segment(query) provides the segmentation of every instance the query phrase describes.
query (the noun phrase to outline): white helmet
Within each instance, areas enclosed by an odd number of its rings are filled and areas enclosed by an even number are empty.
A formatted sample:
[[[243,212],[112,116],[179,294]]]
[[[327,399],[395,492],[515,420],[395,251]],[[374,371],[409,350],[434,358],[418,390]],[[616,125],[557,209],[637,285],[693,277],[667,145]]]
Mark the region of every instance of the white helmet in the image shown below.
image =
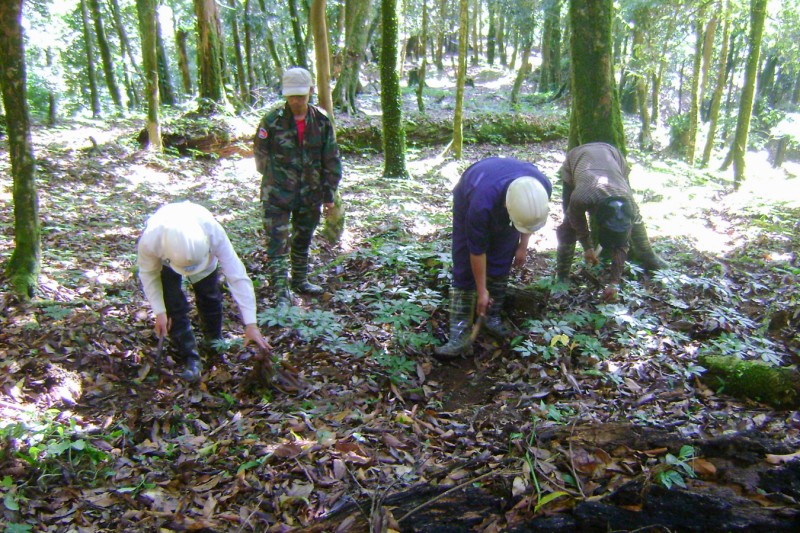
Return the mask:
[[[506,195],[506,207],[513,225],[519,232],[529,234],[541,229],[546,223],[549,211],[549,196],[544,186],[535,177],[524,176],[516,179],[509,185]]]
[[[190,276],[203,272],[207,267],[210,261],[210,245],[209,238],[198,222],[174,221],[175,223],[163,227],[162,238],[162,247],[164,259],[168,266],[182,276]]]

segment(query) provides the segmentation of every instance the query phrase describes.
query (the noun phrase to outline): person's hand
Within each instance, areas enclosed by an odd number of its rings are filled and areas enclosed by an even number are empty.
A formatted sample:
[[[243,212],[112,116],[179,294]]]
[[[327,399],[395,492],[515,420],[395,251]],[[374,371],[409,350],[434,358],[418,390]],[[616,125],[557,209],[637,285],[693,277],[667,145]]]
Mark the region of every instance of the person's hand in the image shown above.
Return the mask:
[[[514,259],[513,264],[514,268],[520,268],[525,264],[527,257],[527,248],[517,248]]]
[[[269,346],[255,323],[246,325],[244,334],[245,340],[244,344],[245,348],[250,342],[254,343],[259,347],[264,350],[268,350]]]
[[[588,248],[584,253],[584,258],[587,265],[597,265],[599,262],[596,252],[593,248]]]
[[[168,318],[166,313],[161,313],[156,316],[154,331],[157,337],[162,338],[166,336],[170,328],[171,322]]]
[[[482,291],[478,291],[478,294],[476,308],[476,312],[478,316],[485,316],[488,310],[492,303],[488,290],[484,290]]]
[[[329,202],[331,203],[324,203],[322,204],[323,212],[323,216],[327,218],[331,213],[335,205],[333,202]]]

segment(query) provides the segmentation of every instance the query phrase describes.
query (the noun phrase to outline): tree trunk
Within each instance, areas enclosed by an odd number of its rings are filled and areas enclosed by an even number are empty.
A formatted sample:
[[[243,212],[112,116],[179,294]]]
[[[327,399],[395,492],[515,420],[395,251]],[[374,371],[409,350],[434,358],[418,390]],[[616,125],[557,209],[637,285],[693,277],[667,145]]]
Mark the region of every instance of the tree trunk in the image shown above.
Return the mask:
[[[626,152],[625,140],[613,68],[612,38],[611,34],[613,11],[613,0],[572,0],[570,4],[572,67],[572,76],[571,83],[573,99],[569,148],[590,142],[601,141],[615,146],[624,153]]]
[[[58,96],[53,89],[52,84],[48,84],[48,125],[52,127],[58,122]],[[48,47],[45,52],[46,56],[46,63],[51,75],[54,79],[56,75],[52,49]]]
[[[479,50],[480,36],[478,32],[478,22],[481,5],[481,0],[473,0],[472,21],[471,28],[472,38],[471,36],[472,46],[472,53],[471,64],[474,66],[478,65],[479,61]]]
[[[121,95],[116,79],[114,65],[108,41],[105,32],[98,0],[89,0],[90,4],[91,15],[94,23],[95,33],[100,51],[103,68],[107,87],[117,110],[120,114],[124,113]]]
[[[444,50],[446,46],[446,38],[445,31],[447,16],[446,18],[447,8],[447,0],[438,0],[438,29],[436,39],[436,48],[434,56],[436,66],[438,71],[440,72],[444,71]]]
[[[383,145],[384,149],[384,177],[391,178],[408,178],[405,160],[405,132],[402,120],[401,96],[397,66],[398,27],[397,0],[381,0],[382,32],[382,44],[380,60],[380,66]]]
[[[700,75],[702,60],[702,50],[704,39],[704,8],[700,6],[694,26],[695,32],[695,46],[691,80],[689,118],[689,124],[686,151],[687,161],[690,166],[694,165],[698,124]]]
[[[649,70],[645,56],[645,35],[649,32],[651,12],[646,6],[635,10],[633,15],[634,25],[632,43],[632,68],[635,73],[634,81],[636,98],[640,119],[639,148],[644,151],[651,151],[653,147],[649,109],[647,102],[648,88],[648,78],[647,74]]]
[[[487,4],[488,14],[488,25],[486,41],[486,54],[487,62],[491,67],[494,64],[496,47],[496,24],[495,24],[497,4],[497,0],[488,0]]]
[[[288,4],[293,38],[295,65],[303,68],[308,69],[308,56],[300,20],[300,16],[297,7],[297,0],[288,0]]]
[[[705,29],[703,46],[701,74],[698,100],[701,108],[701,117],[702,115],[702,107],[705,100],[708,83],[709,74],[712,60],[714,43],[716,32],[720,17],[715,14],[710,19]]]
[[[147,122],[148,143],[150,148],[155,151],[161,151],[162,147],[159,119],[159,103],[156,26],[156,0],[137,0],[137,7],[142,45],[143,66],[146,80],[145,91],[148,105]]]
[[[187,46],[188,33],[183,28],[178,28],[175,32],[176,49],[178,56],[178,65],[181,76],[183,90],[185,95],[191,95],[193,92],[193,88],[189,64]]]
[[[745,156],[747,149],[749,130],[754,98],[761,43],[766,15],[766,8],[767,0],[751,0],[751,7],[750,14],[751,24],[749,36],[749,49],[745,72],[745,78],[740,101],[740,105],[735,136],[731,152],[734,168],[734,188],[738,190],[745,176]]]
[[[418,72],[418,83],[416,89],[416,94],[418,109],[421,114],[425,114],[425,109],[423,97],[425,82],[427,63],[427,57],[428,19],[427,0],[422,0],[422,24],[420,40],[420,50],[421,60]]]
[[[81,10],[85,49],[87,60],[87,80],[89,84],[90,94],[90,102],[93,118],[98,118],[101,113],[101,107],[96,78],[95,54],[91,31],[89,23],[89,17],[86,0],[81,0],[80,4]]]
[[[243,102],[247,102],[249,92],[247,84],[247,77],[244,65],[244,60],[242,54],[242,46],[239,31],[237,7],[238,4],[236,0],[228,0],[229,14],[229,24],[233,41],[234,55],[234,59],[236,67],[235,77],[238,87],[239,99]]]
[[[225,100],[223,84],[222,57],[222,50],[218,11],[215,0],[194,0],[195,13],[197,18],[197,24],[198,40],[197,53],[199,68],[199,97],[204,100],[200,104],[201,109],[208,110],[216,104],[223,104]]]
[[[14,293],[19,299],[25,301],[33,297],[37,288],[41,257],[39,209],[36,181],[36,167],[30,131],[31,127],[27,99],[26,70],[22,23],[22,0],[0,2],[0,86],[6,115],[11,171],[13,179],[14,229],[15,248],[5,270]]]
[[[244,7],[244,13],[243,22],[244,30],[245,62],[247,86],[249,89],[245,100],[248,105],[252,105],[255,101],[256,84],[255,79],[253,63],[252,32],[252,21],[250,13],[250,0],[245,0]]]
[[[532,46],[532,40],[529,34],[526,33],[522,38],[522,43],[520,53],[520,67],[511,90],[510,101],[513,106],[517,105],[519,101],[519,96],[523,82],[530,71],[531,67],[529,59]]]
[[[372,4],[372,0],[345,0],[345,44],[342,68],[333,92],[333,99],[334,105],[349,114],[354,114],[358,110],[356,97],[358,92],[360,71],[368,42],[368,22]]]
[[[725,0],[724,7],[721,12],[724,21],[723,24],[722,48],[719,55],[719,61],[714,89],[712,94],[708,118],[709,122],[708,132],[702,158],[701,165],[704,168],[708,166],[713,149],[722,97],[725,85],[729,32],[730,24],[728,14],[730,5],[729,0]]]
[[[134,86],[132,78],[131,69],[138,76],[142,83],[145,83],[144,77],[139,67],[133,54],[125,28],[122,21],[119,5],[117,0],[110,0],[109,4],[111,11],[113,24],[120,42],[122,60],[123,64],[123,77],[126,89],[126,93],[128,98],[128,108],[133,109],[138,108],[140,101],[138,91]]]
[[[156,21],[157,57],[157,62],[159,75],[158,79],[159,85],[159,97],[161,105],[175,105],[177,102],[172,85],[167,55],[162,36],[161,24],[157,16]]]
[[[454,133],[452,146],[455,159],[460,160],[462,156],[463,140],[463,111],[464,89],[466,77],[468,26],[468,0],[460,0],[458,69],[456,83],[456,97],[454,117]]]
[[[539,82],[538,91],[542,93],[552,92],[556,90],[560,81],[558,78],[560,63],[561,32],[560,28],[561,6],[561,0],[547,0],[544,9],[544,22],[542,34],[541,52],[542,60]]]
[[[508,66],[506,42],[505,23],[505,13],[501,10],[496,13],[497,21],[496,20],[497,28],[496,39],[497,53],[499,56],[500,63],[503,68]]]

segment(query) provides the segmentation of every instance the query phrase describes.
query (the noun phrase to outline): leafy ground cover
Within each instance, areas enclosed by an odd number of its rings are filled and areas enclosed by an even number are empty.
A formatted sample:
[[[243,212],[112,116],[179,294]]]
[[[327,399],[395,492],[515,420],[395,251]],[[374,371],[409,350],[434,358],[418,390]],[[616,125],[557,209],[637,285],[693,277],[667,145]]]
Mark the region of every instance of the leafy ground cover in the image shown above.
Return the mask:
[[[723,173],[693,170],[660,155],[631,154],[633,183],[655,247],[671,268],[650,277],[630,265],[617,304],[601,303],[596,272],[576,264],[571,286],[554,283],[554,229],[560,220],[560,189],[556,187],[549,225],[532,237],[527,266],[514,274],[514,285],[535,294],[536,307],[508,309],[519,335],[505,343],[480,335],[473,356],[444,365],[431,357],[432,347],[447,337],[450,189],[468,163],[499,153],[534,161],[554,179],[566,144],[469,145],[461,162],[441,155],[443,147],[409,148],[410,181],[384,181],[379,154],[347,154],[342,192],[347,209],[347,230],[341,245],[314,242],[313,271],[329,292],[282,314],[269,305],[257,194],[258,182],[251,157],[234,156],[220,160],[148,154],[134,142],[141,122],[74,123],[35,133],[44,246],[41,293],[30,305],[21,305],[0,285],[0,434],[0,489],[7,531],[345,531],[592,530],[654,528],[649,530],[735,530],[742,525],[789,531],[798,524],[800,418],[796,411],[771,409],[757,400],[728,397],[724,383],[705,383],[698,355],[712,353],[793,365],[798,364],[798,224],[800,189],[797,165],[772,170],[760,154],[751,154],[748,182],[736,193]],[[276,360],[299,380],[256,380],[257,355],[240,345],[241,328],[229,297],[226,302],[226,347],[207,364],[202,385],[190,388],[172,375],[178,370],[168,352],[161,375],[153,369],[156,344],[135,271],[135,243],[146,216],[163,203],[188,198],[209,206],[225,226],[256,284],[260,321]],[[7,260],[14,241],[8,156],[0,157],[0,258]]]

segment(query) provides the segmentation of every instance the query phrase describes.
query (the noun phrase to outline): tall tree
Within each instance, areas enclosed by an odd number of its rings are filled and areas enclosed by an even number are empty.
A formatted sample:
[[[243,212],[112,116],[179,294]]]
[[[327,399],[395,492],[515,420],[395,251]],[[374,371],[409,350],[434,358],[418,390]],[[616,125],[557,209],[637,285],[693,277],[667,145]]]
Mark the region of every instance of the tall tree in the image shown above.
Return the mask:
[[[731,150],[734,169],[734,186],[737,191],[745,177],[745,156],[747,149],[750,124],[754,99],[761,45],[765,21],[767,0],[751,0],[750,7],[750,17],[749,48],[745,71],[745,77],[740,100],[740,104],[735,136]]]
[[[723,18],[723,34],[721,40],[721,48],[719,55],[716,77],[710,105],[708,118],[709,122],[708,132],[701,162],[702,167],[708,166],[713,148],[717,126],[722,97],[725,85],[727,59],[728,51],[728,44],[730,28],[729,14],[730,0],[725,0],[724,3],[720,0],[719,4],[721,15]]]
[[[626,148],[621,114],[613,69],[613,55],[611,31],[614,9],[613,0],[570,0],[570,41],[572,61],[571,84],[573,98],[569,144],[569,148],[590,142],[601,141],[615,146],[625,153]]]
[[[297,0],[288,0],[290,19],[294,41],[293,40],[295,54],[294,59],[295,65],[301,67],[308,69],[308,55],[305,43],[305,38],[301,28],[306,25],[301,23],[301,17],[297,7]]]
[[[118,0],[110,0],[109,4],[111,11],[113,24],[117,34],[120,44],[123,68],[123,77],[128,99],[128,108],[134,108],[139,106],[139,98],[138,91],[134,86],[134,82],[133,77],[130,71],[132,69],[144,84],[145,82],[143,74],[139,68],[133,53],[122,18]]]
[[[694,23],[695,37],[695,46],[693,58],[690,94],[689,122],[687,139],[686,154],[688,165],[694,165],[699,115],[699,96],[703,46],[704,42],[705,10],[703,4],[698,9]]]
[[[31,127],[27,99],[27,86],[25,57],[22,24],[22,12],[23,0],[7,0],[0,3],[0,84],[6,116],[13,188],[15,248],[5,269],[15,295],[22,300],[32,298],[38,285],[37,279],[40,269],[41,254],[39,210],[35,161],[30,131]]]
[[[236,67],[235,76],[239,90],[239,97],[242,102],[247,102],[249,90],[248,87],[248,81],[244,65],[244,59],[242,53],[242,45],[240,37],[238,19],[238,6],[236,0],[228,0],[229,24],[233,41],[234,59]]]
[[[539,92],[550,92],[555,91],[560,83],[560,64],[561,58],[560,54],[561,42],[561,16],[562,0],[546,0],[544,8],[544,21],[541,42],[541,53],[542,59],[538,89]]]
[[[142,47],[142,60],[146,82],[145,90],[148,107],[147,120],[148,145],[152,150],[160,151],[162,147],[159,118],[159,102],[156,25],[156,0],[136,0]]]
[[[89,15],[86,0],[81,0],[80,4],[84,41],[85,51],[87,59],[87,80],[89,84],[91,109],[93,118],[98,118],[101,114],[101,106],[96,77],[96,66],[95,53],[91,30],[89,22]]]
[[[397,68],[398,54],[398,25],[397,0],[381,0],[382,34],[382,44],[380,57],[381,100],[382,112],[382,123],[384,162],[384,177],[393,178],[408,178],[408,173],[406,168],[405,153],[405,131],[402,121],[402,112],[399,76]]]
[[[466,78],[468,29],[468,0],[460,0],[459,21],[458,68],[456,83],[456,98],[454,116],[454,122],[453,151],[455,159],[461,159],[463,147],[463,110],[464,90]]]
[[[510,100],[513,106],[518,103],[521,89],[523,83],[531,69],[530,55],[533,44],[533,33],[535,25],[535,10],[534,2],[530,0],[520,1],[518,5],[519,11],[515,13],[515,20],[517,27],[518,43],[520,59],[520,67],[511,90]]]
[[[175,105],[177,101],[173,88],[171,79],[167,53],[164,41],[162,35],[162,30],[159,18],[157,16],[156,23],[157,62],[159,77],[158,76],[159,96],[159,100],[162,105]]]
[[[360,69],[368,43],[369,26],[368,22],[372,7],[372,0],[345,0],[345,42],[343,56],[342,68],[333,91],[333,104],[347,113],[354,113],[358,110],[356,98],[359,82]]]
[[[113,102],[118,112],[123,114],[124,110],[120,91],[116,80],[115,69],[110,47],[105,30],[98,0],[89,0],[89,5],[94,25],[95,33],[100,51],[101,57],[106,83]]]
[[[418,71],[418,81],[416,89],[416,93],[418,108],[419,112],[424,114],[425,110],[423,95],[424,89],[426,82],[427,56],[428,18],[427,0],[422,0],[422,26],[421,30],[419,50],[421,58],[420,65]]]
[[[183,91],[185,95],[191,95],[193,91],[193,87],[192,82],[189,64],[188,48],[187,48],[189,33],[182,27],[175,28],[175,39],[176,51],[178,55],[178,66],[181,77]]]
[[[199,95],[201,99],[201,108],[206,109],[213,108],[213,104],[221,104],[225,102],[222,61],[222,45],[218,9],[215,0],[194,0],[195,13],[197,18],[198,45],[197,52],[199,67]]]

